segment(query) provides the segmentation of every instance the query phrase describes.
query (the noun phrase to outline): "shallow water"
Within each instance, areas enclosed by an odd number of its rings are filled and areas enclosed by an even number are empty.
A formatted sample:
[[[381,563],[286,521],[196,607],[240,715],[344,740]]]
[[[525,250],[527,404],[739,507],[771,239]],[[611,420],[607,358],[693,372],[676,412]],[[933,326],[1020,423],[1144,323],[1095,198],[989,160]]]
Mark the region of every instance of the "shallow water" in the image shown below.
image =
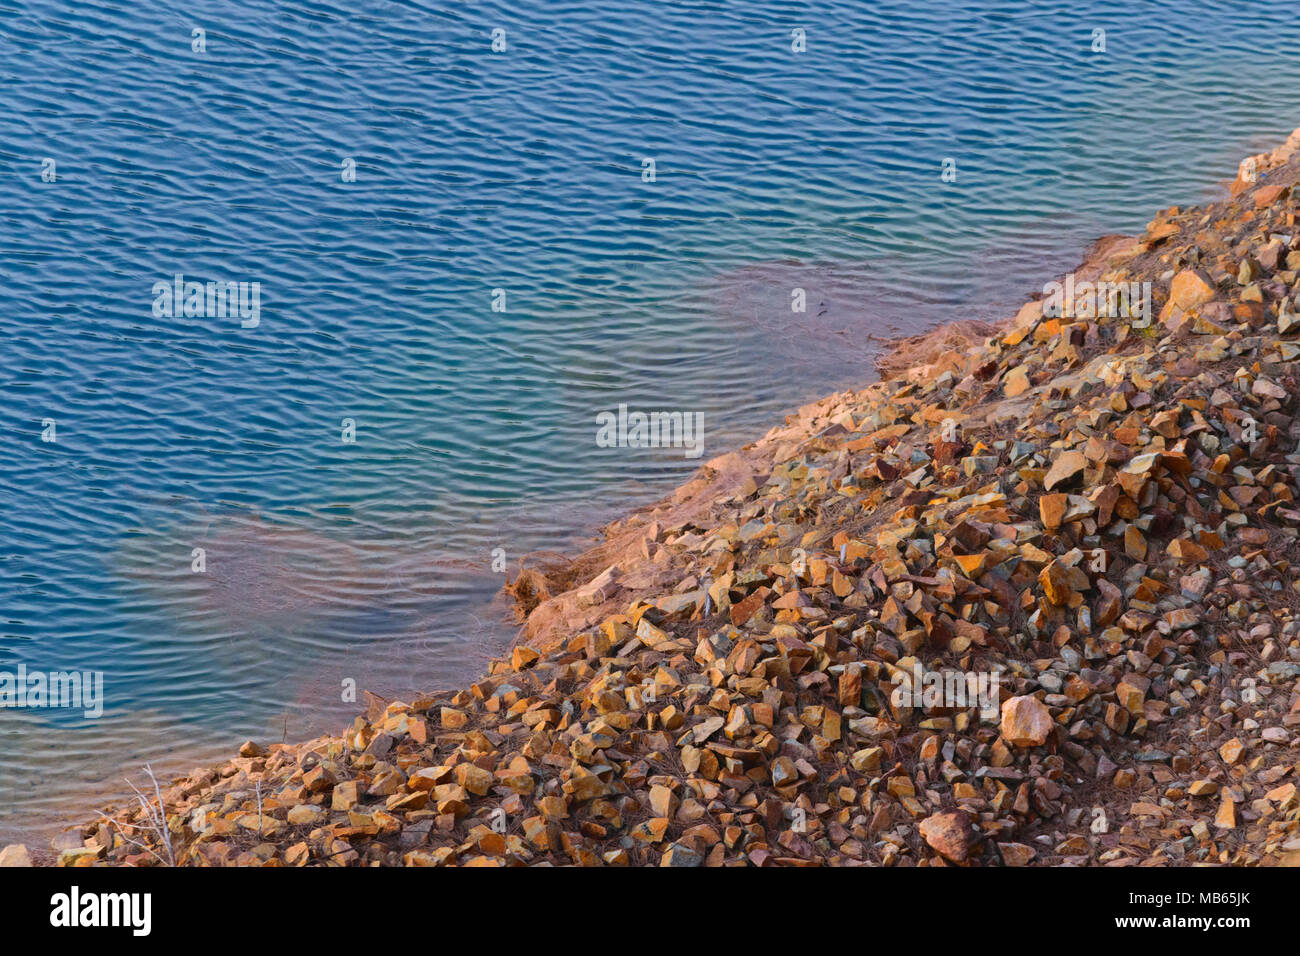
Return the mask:
[[[390,5],[207,2],[185,10],[159,3],[0,3],[0,622],[0,669],[102,669],[107,709],[98,721],[69,710],[0,710],[0,841],[37,834],[123,790],[120,778],[146,762],[183,770],[252,739],[299,739],[340,728],[360,707],[341,698],[344,680],[391,698],[469,678],[509,638],[492,558],[567,547],[598,522],[657,497],[699,465],[680,451],[598,448],[595,415],[618,406],[703,413],[706,459],[761,433],[799,403],[871,378],[872,336],[921,331],[943,320],[1004,317],[1102,233],[1138,231],[1160,206],[1204,200],[1245,154],[1276,145],[1300,120],[1300,21],[1287,6],[1222,3],[691,3],[619,1]],[[260,282],[260,319],[155,316],[153,285],[174,277]],[[806,289],[807,312],[791,313],[792,288]],[[490,52],[492,28],[506,29],[506,52]],[[793,28],[807,30],[807,52],[791,52]],[[943,158],[957,160],[956,182],[940,181]],[[192,28],[206,29],[206,52],[191,50]],[[1094,27],[1106,29],[1106,52],[1091,52]],[[642,182],[642,159],[656,159],[656,182]],[[356,421],[356,443],[341,441],[342,419]],[[492,289],[506,290],[506,312],[492,311]],[[341,181],[343,160],[355,160],[356,182]],[[44,420],[55,420],[57,442],[41,441]],[[192,571],[193,549],[204,548],[206,571]]]

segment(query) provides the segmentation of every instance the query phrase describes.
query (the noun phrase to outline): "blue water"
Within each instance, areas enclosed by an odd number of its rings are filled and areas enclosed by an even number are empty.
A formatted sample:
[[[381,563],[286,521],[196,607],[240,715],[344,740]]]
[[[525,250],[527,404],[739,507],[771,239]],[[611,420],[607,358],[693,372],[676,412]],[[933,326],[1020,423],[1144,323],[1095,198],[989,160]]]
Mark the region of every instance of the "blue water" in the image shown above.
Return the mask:
[[[390,698],[472,677],[509,637],[491,557],[566,548],[601,521],[657,497],[708,458],[757,436],[797,404],[870,379],[875,338],[962,318],[1001,318],[1103,233],[1138,231],[1160,206],[1205,200],[1245,154],[1276,145],[1300,120],[1300,20],[1287,5],[1168,0],[1160,3],[647,2],[643,0],[450,4],[0,2],[0,667],[103,669],[106,714],[0,710],[0,841],[82,812],[146,761],[183,770],[246,739],[297,739],[340,728],[361,706],[341,699],[344,679]],[[597,447],[596,414],[619,405],[703,413],[705,455]],[[174,277],[260,283],[260,324],[244,329],[237,316],[155,316],[153,287]],[[807,313],[791,313],[792,288],[806,289]],[[356,443],[341,441],[343,418],[356,421]],[[791,51],[793,29],[806,30],[806,52]],[[1094,27],[1106,30],[1106,52],[1092,52]],[[205,549],[206,572],[192,571],[193,548]],[[940,179],[944,158],[956,160],[956,181]],[[505,51],[491,51],[493,29],[505,29]]]

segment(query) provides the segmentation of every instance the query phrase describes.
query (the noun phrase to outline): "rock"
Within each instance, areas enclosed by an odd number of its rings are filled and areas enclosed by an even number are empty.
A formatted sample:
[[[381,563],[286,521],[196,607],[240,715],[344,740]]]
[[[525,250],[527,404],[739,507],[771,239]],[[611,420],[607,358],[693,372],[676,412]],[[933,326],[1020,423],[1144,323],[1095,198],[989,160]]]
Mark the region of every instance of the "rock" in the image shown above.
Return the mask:
[[[318,806],[309,804],[301,804],[290,808],[286,816],[287,822],[294,826],[313,825],[325,817],[325,811]]]
[[[1234,765],[1240,760],[1246,749],[1242,741],[1238,738],[1233,738],[1225,743],[1220,747],[1218,752],[1222,760],[1229,765]]]
[[[1184,270],[1176,275],[1171,283],[1170,289],[1169,304],[1182,311],[1189,311],[1211,301],[1218,294],[1212,282],[1204,272],[1197,270]]]
[[[1125,529],[1124,538],[1125,553],[1134,561],[1144,561],[1147,553],[1147,542],[1145,537],[1135,525],[1130,525]]]
[[[1018,366],[1011,369],[1003,379],[1003,386],[1004,394],[1008,397],[1015,397],[1025,392],[1031,386],[1027,373],[1023,367]]]
[[[31,867],[33,864],[26,846],[22,844],[11,844],[0,850],[0,868],[11,867]]]
[[[1041,571],[1038,579],[1048,600],[1054,605],[1061,606],[1067,605],[1073,592],[1070,581],[1068,570],[1054,560]]]
[[[956,863],[962,863],[966,861],[973,843],[973,835],[969,817],[963,812],[956,811],[931,815],[921,822],[919,830],[927,844],[946,859]]]
[[[1251,389],[1251,393],[1258,396],[1282,400],[1286,399],[1288,395],[1288,391],[1263,377],[1259,377],[1253,383]]]
[[[883,747],[872,747],[856,751],[849,760],[851,764],[859,773],[870,773],[880,769],[883,752]]]
[[[56,855],[65,850],[77,850],[84,847],[85,841],[78,830],[65,830],[54,837],[50,842],[50,848]]]
[[[1116,687],[1115,693],[1117,701],[1132,714],[1139,715],[1143,713],[1143,706],[1146,692],[1151,682],[1139,675],[1130,674],[1125,676]]]
[[[1066,451],[1056,458],[1044,480],[1044,490],[1050,491],[1057,486],[1068,481],[1081,472],[1087,466],[1087,461],[1083,454],[1077,451]]]
[[[1024,844],[1008,842],[997,844],[1005,865],[1016,867],[1028,865],[1037,855],[1033,848]]]
[[[1273,184],[1259,187],[1255,194],[1255,205],[1260,208],[1266,207],[1275,204],[1290,194],[1290,187],[1279,184]]]
[[[842,706],[857,706],[861,704],[862,692],[862,666],[855,661],[845,665],[838,681],[838,703]]]
[[[652,818],[641,823],[633,828],[630,835],[634,839],[644,843],[655,844],[660,843],[664,838],[670,822],[667,818]]]
[[[540,657],[537,651],[532,648],[520,645],[515,647],[511,656],[511,665],[514,670],[521,671],[534,665]]]
[[[443,729],[454,730],[462,728],[467,725],[468,717],[464,712],[455,708],[447,707],[440,708],[440,722]]]
[[[704,859],[702,854],[678,842],[671,845],[661,858],[660,867],[698,867],[703,865]]]
[[[57,862],[58,867],[73,867],[90,866],[103,855],[104,847],[81,847],[62,850],[58,857]]]
[[[798,772],[790,758],[783,756],[772,762],[771,773],[772,784],[776,787],[785,787],[794,785],[799,782]]]
[[[361,798],[360,785],[356,780],[349,780],[340,784],[331,791],[330,800],[331,809],[340,810],[351,810]]]
[[[1000,730],[1002,737],[1013,746],[1022,747],[1038,746],[1043,744],[1051,733],[1054,725],[1049,710],[1037,698],[1030,696],[1018,696],[1002,702]]]
[[[303,785],[309,790],[315,793],[329,792],[336,784],[338,779],[334,771],[322,763],[308,771],[303,777]]]
[[[651,789],[650,798],[651,807],[656,816],[670,818],[675,815],[679,802],[672,790],[665,786],[657,785]]]
[[[1235,803],[1225,799],[1220,805],[1219,810],[1215,818],[1215,827],[1222,829],[1233,829],[1236,825]]]
[[[1060,493],[1043,495],[1039,500],[1040,519],[1045,527],[1049,530],[1055,530],[1060,527],[1065,516],[1070,496]]]

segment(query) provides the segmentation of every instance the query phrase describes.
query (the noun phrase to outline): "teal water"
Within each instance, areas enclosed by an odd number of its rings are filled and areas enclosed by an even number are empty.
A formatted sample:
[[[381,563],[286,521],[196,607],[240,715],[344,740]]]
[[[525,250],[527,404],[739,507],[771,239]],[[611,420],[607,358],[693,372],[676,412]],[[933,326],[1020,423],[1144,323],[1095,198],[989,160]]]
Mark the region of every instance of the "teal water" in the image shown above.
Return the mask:
[[[359,708],[340,693],[344,679],[390,698],[472,677],[510,637],[492,557],[567,548],[598,523],[662,494],[698,467],[678,450],[607,449],[595,444],[596,415],[619,405],[702,413],[706,459],[759,435],[797,404],[870,379],[875,337],[922,331],[944,320],[1006,316],[1101,234],[1138,231],[1160,206],[1204,200],[1245,154],[1278,144],[1300,121],[1300,19],[1286,6],[1201,3],[606,2],[435,4],[34,3],[0,3],[0,667],[103,670],[106,712],[0,710],[0,841],[86,809],[145,761],[183,770],[246,739],[299,739],[342,727]],[[175,276],[260,283],[260,318],[155,315],[153,285]],[[790,311],[793,288],[806,290],[807,312]],[[356,443],[341,441],[343,418],[356,422]],[[206,571],[192,572],[193,548],[205,549]],[[956,160],[956,181],[940,179],[944,158]],[[793,29],[805,30],[806,51],[791,50]]]

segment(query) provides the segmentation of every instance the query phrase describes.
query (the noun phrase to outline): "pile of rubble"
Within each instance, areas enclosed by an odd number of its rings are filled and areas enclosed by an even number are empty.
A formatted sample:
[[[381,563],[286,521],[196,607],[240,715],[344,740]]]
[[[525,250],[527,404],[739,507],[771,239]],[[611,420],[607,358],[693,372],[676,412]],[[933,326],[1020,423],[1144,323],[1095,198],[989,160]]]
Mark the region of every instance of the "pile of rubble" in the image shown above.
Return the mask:
[[[711,462],[677,495],[608,528],[602,544],[567,567],[563,591],[533,571],[524,642],[472,687],[375,707],[340,736],[292,746],[245,745],[237,758],[174,783],[154,801],[70,832],[57,847],[60,863],[247,865],[1076,865],[1251,864],[1285,862],[1299,850],[1300,588],[1296,371],[1300,354],[1300,237],[1293,189],[1300,167],[1295,148],[1252,159],[1224,203],[1161,212],[1140,239],[1111,244],[1069,280],[1074,301],[1033,301],[984,345],[805,408],[756,444]],[[1137,290],[1137,296],[1095,295],[1097,289]]]

